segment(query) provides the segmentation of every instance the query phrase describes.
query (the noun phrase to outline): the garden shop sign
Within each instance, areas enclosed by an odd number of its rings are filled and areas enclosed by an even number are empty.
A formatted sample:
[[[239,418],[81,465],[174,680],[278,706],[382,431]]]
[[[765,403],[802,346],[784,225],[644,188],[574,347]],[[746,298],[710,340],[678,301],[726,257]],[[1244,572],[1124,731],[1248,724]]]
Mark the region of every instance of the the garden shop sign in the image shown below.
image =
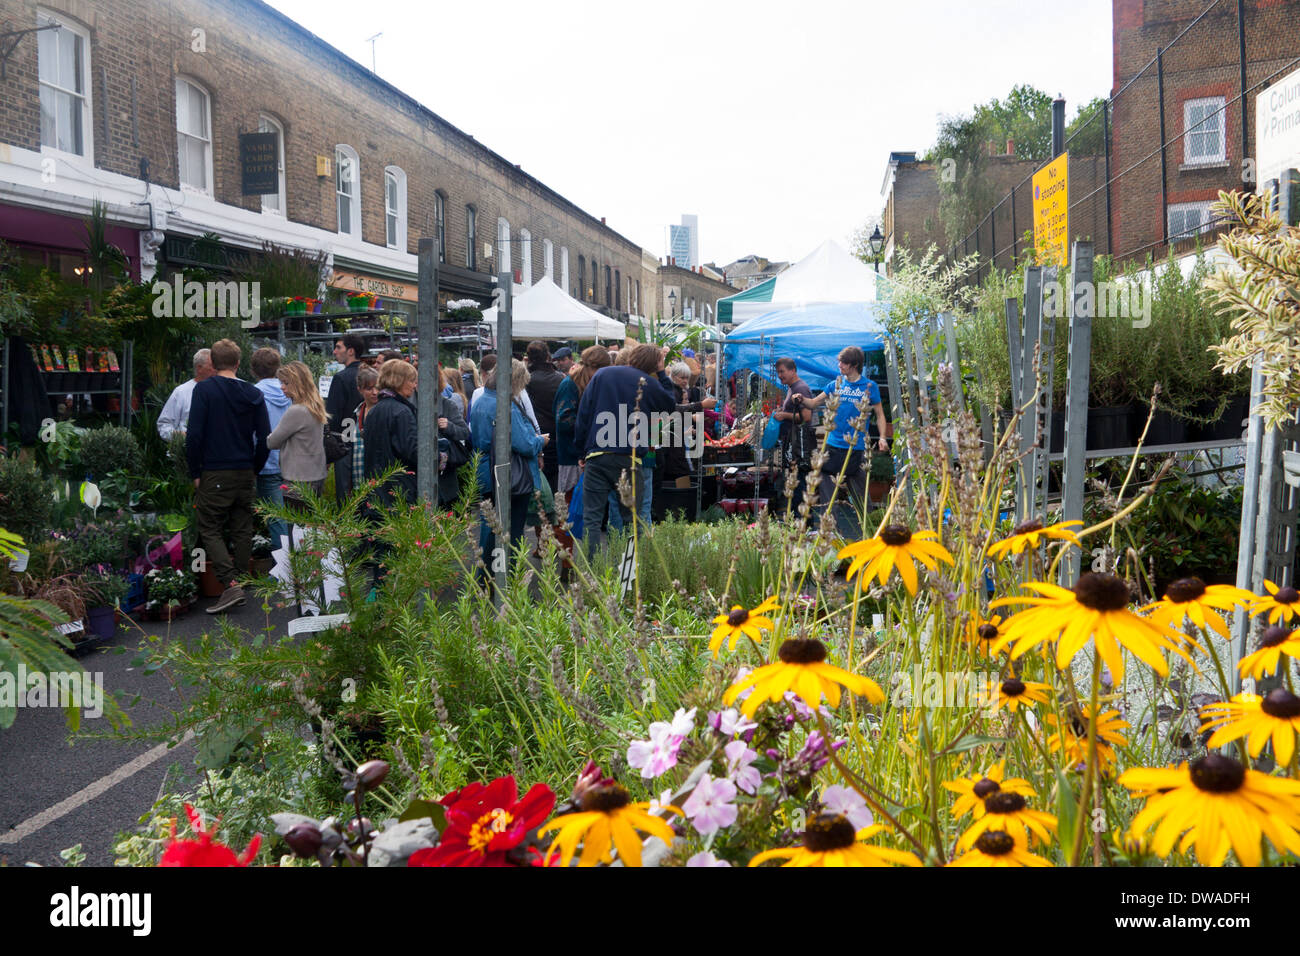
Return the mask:
[[[1033,216],[1035,245],[1043,264],[1065,266],[1068,262],[1068,153],[1063,153],[1032,176]]]
[[[210,281],[202,283],[192,280],[186,282],[181,274],[177,272],[170,283],[159,281],[154,283],[151,290],[154,296],[152,311],[154,316],[160,318],[186,317],[195,318],[240,318],[242,328],[254,328],[260,324],[260,282]]]

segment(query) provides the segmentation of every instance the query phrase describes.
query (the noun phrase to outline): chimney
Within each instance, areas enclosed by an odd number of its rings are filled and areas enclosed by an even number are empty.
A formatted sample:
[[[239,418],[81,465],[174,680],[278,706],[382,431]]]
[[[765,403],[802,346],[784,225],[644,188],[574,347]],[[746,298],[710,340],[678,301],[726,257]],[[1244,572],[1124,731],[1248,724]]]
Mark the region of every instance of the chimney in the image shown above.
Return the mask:
[[[601,221],[602,225],[606,225],[606,217],[601,216]]]
[[[1015,147],[1014,140],[1008,138],[1006,146],[1006,154],[1009,156],[1015,156]]]

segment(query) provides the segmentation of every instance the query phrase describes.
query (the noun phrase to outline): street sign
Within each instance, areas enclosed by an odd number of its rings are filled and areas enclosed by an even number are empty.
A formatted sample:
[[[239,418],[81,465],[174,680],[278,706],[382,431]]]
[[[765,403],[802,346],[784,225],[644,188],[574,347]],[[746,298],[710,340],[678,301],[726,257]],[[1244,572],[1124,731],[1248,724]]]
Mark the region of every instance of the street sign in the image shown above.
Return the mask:
[[[1040,264],[1067,267],[1069,262],[1068,197],[1068,151],[1060,155],[1032,176],[1033,198],[1033,215],[1035,246],[1038,252]]]

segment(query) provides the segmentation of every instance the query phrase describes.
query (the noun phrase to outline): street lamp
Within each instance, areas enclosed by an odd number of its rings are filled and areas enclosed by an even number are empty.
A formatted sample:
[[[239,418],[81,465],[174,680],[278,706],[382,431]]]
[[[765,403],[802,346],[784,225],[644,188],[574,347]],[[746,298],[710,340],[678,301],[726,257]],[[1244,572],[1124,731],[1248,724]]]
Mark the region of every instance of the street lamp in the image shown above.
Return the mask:
[[[677,296],[675,291],[669,291],[668,298],[670,306],[670,318],[675,318],[675,310],[676,308]]]
[[[884,238],[877,224],[868,240],[875,265],[875,270],[878,275],[881,254],[884,242]]]

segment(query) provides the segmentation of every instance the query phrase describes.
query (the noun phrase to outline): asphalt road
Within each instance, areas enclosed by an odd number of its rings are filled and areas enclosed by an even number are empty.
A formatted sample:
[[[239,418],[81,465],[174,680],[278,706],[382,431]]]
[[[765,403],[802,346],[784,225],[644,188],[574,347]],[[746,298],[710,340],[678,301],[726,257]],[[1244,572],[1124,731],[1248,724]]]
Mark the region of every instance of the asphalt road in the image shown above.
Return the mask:
[[[0,865],[63,866],[59,851],[81,843],[87,866],[110,866],[115,835],[135,828],[157,799],[169,771],[185,779],[195,779],[195,746],[189,741],[169,750],[157,741],[127,741],[115,739],[70,739],[64,713],[60,708],[20,708],[13,726],[0,732]],[[203,598],[188,615],[173,622],[140,622],[140,628],[120,624],[115,639],[76,652],[77,658],[87,671],[102,674],[104,696],[119,690],[141,699],[126,711],[135,730],[163,723],[182,700],[162,671],[146,676],[141,667],[132,667],[145,633],[195,638],[215,623],[202,609],[213,601]],[[265,625],[265,616],[258,603],[252,602],[229,613],[231,620],[255,629]],[[82,733],[111,733],[107,719],[82,719]],[[294,614],[289,610],[272,612],[272,621],[282,627]]]

